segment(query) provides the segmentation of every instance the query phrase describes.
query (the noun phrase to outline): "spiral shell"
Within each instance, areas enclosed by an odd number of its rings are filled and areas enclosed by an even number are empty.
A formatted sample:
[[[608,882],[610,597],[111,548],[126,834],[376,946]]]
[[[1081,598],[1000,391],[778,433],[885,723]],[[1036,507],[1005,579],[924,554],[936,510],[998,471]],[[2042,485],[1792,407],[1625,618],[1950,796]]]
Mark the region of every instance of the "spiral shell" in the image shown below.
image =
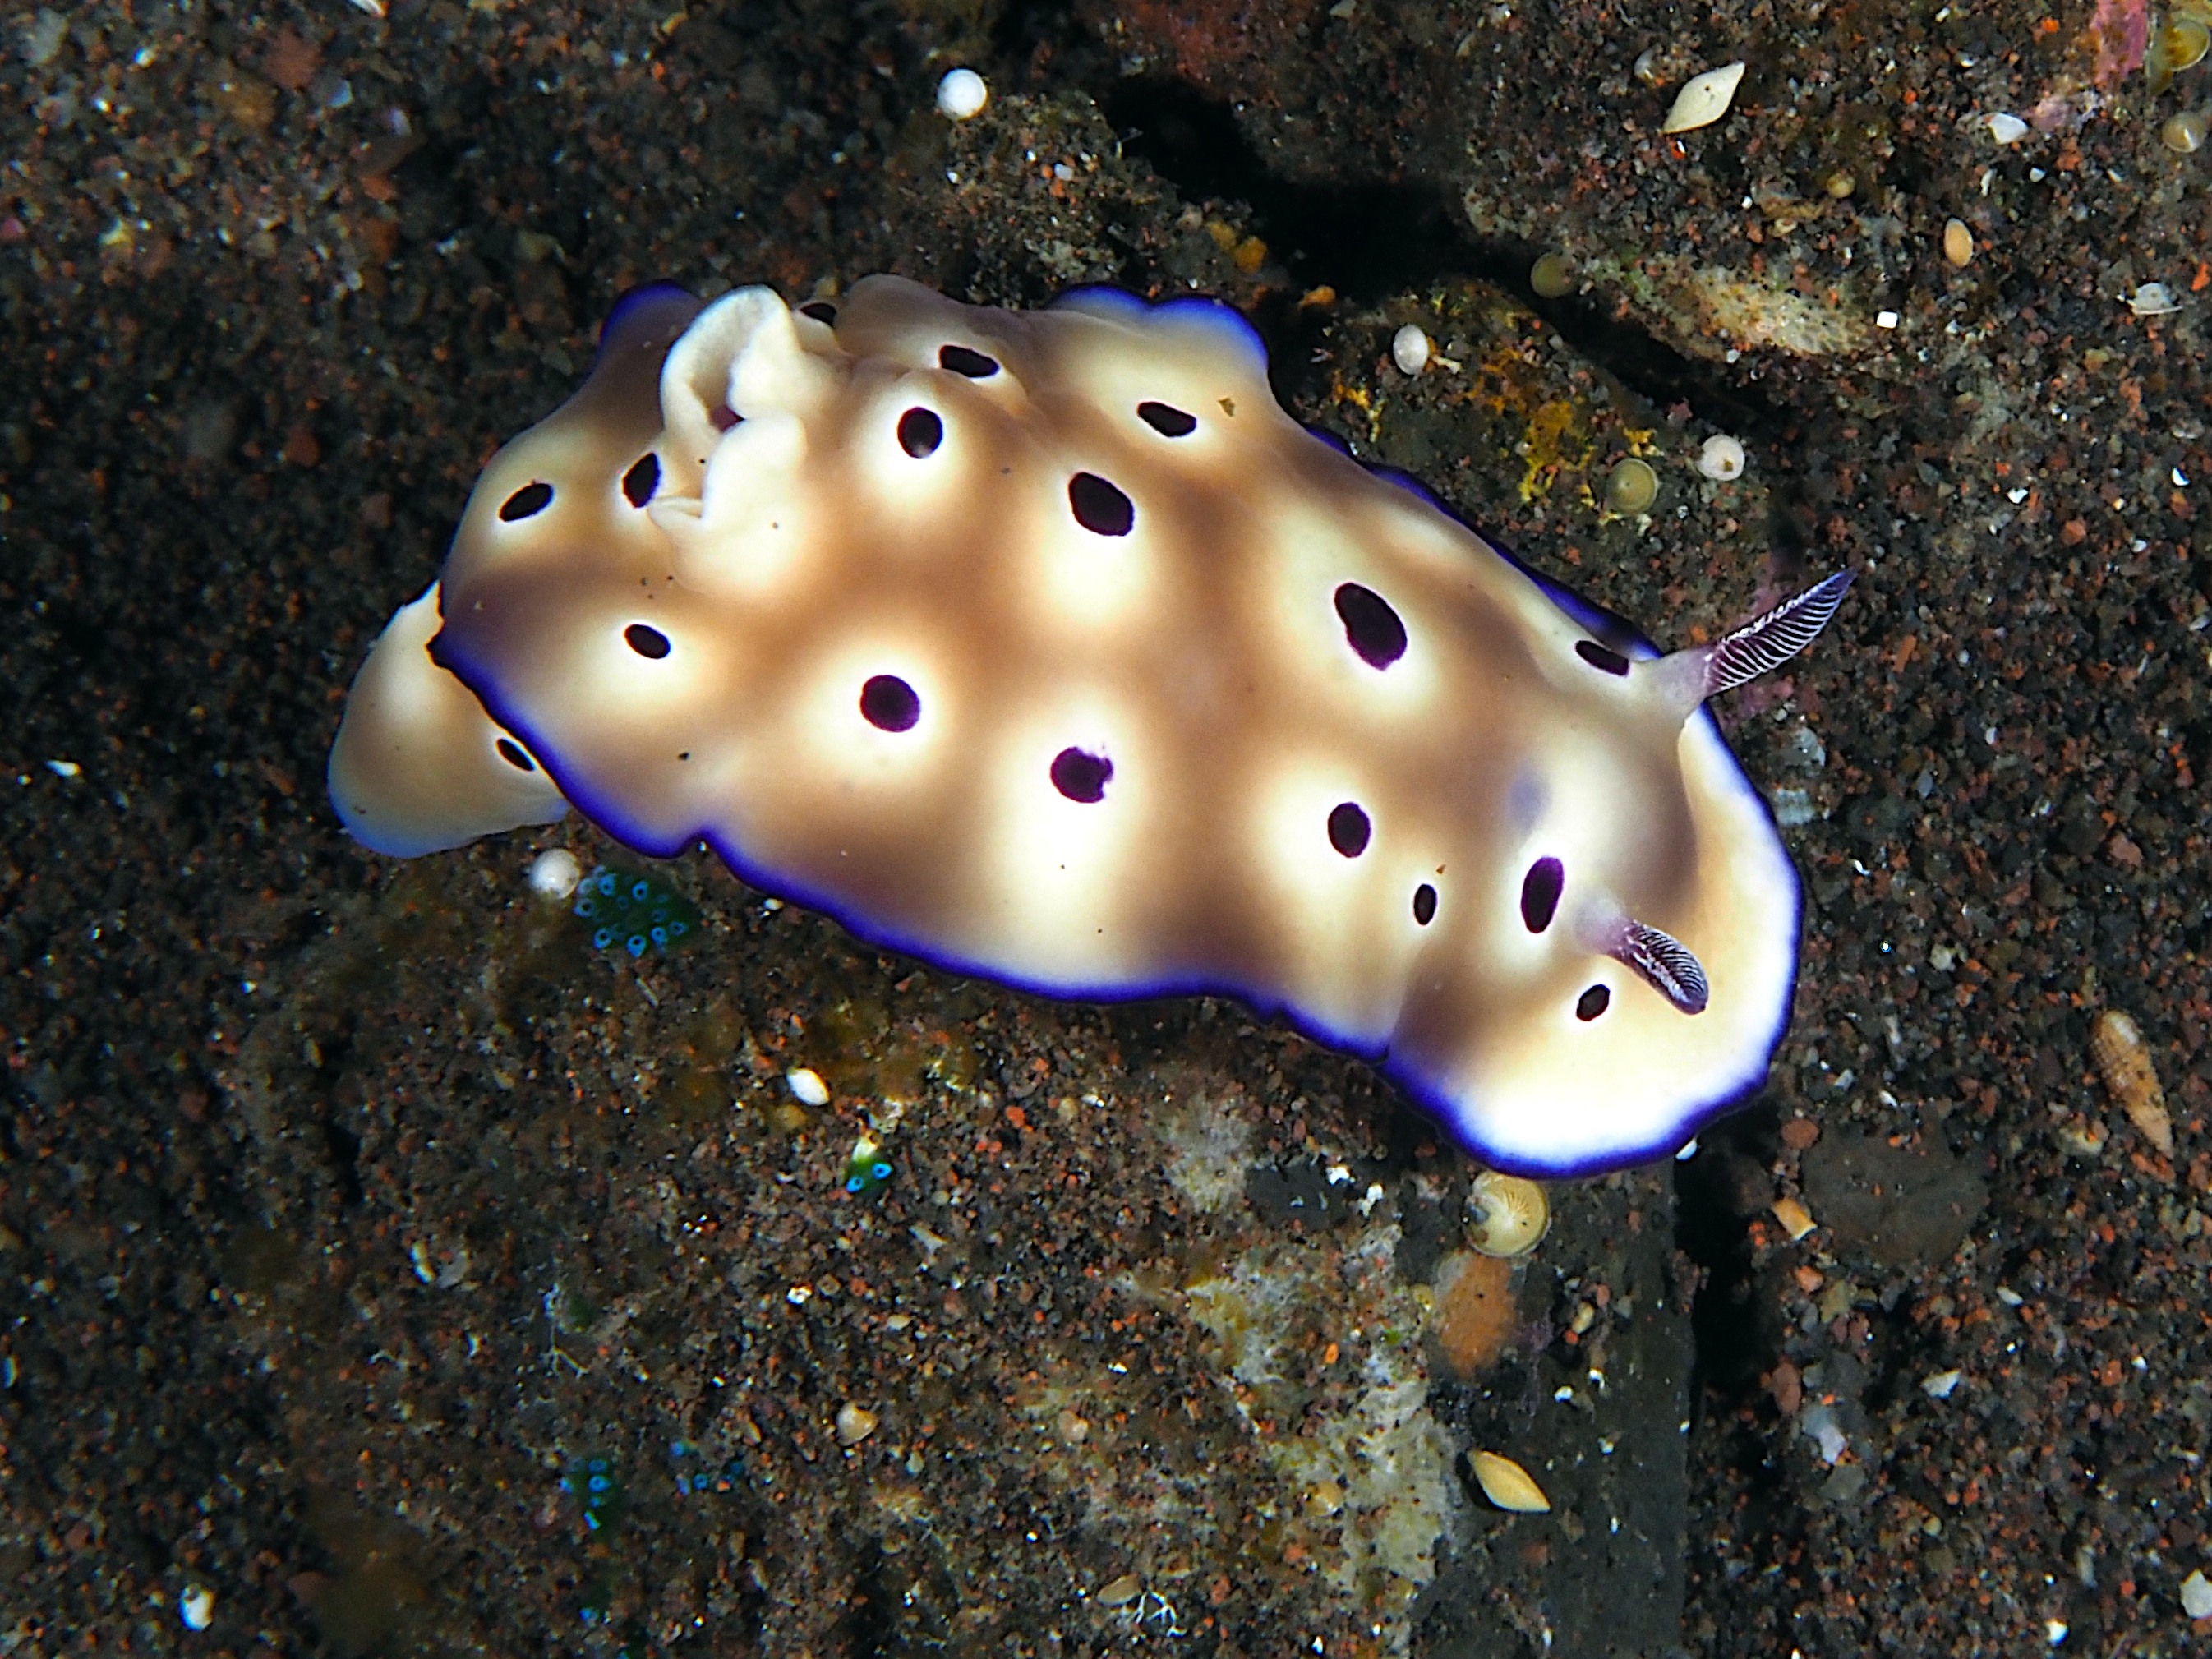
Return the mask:
[[[2092,1026],[2089,1048],[2107,1090],[2136,1128],[2162,1156],[2171,1157],[2175,1148],[2171,1121],[2147,1043],[2135,1021],[2125,1013],[2108,1009],[2099,1013]]]
[[[1510,1258],[1523,1255],[1534,1249],[1549,1228],[1548,1202],[1543,1188],[1538,1182],[1487,1170],[1474,1181],[1468,1199],[1468,1240],[1474,1249],[1486,1255]]]

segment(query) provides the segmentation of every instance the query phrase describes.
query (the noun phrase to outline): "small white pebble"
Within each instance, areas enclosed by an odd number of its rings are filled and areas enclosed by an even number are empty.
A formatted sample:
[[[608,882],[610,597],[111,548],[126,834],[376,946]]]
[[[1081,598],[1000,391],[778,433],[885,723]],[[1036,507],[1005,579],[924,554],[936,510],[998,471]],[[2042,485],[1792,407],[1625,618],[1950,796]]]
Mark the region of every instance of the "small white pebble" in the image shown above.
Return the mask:
[[[2070,1627],[2066,1621],[2055,1619],[2045,1620],[2045,1633],[2048,1644],[2053,1647],[2062,1644],[2069,1636]]]
[[[2137,318],[2168,314],[2179,309],[2179,305],[2165,283],[2154,282],[2141,284],[2128,300],[2131,311]]]
[[[2212,1581],[2208,1581],[2201,1569],[2192,1571],[2180,1586],[2180,1597],[2184,1611],[2192,1620],[2212,1617]]]
[[[1886,330],[1895,330],[1901,321],[1899,313],[1893,310],[1886,309],[1878,313],[1875,320],[1877,327]]]
[[[806,1066],[791,1069],[787,1074],[787,1083],[792,1095],[806,1106],[817,1108],[827,1104],[830,1097],[829,1088],[817,1072]]]
[[[1961,1371],[1954,1369],[1929,1376],[1922,1380],[1920,1386],[1924,1395],[1932,1399],[1940,1400],[1948,1399],[1961,1380]]]
[[[947,72],[940,81],[935,100],[939,112],[955,121],[966,120],[980,113],[988,101],[989,89],[983,77],[971,69],[957,68]]]
[[[1417,325],[1407,324],[1395,332],[1391,342],[1391,353],[1394,362],[1401,372],[1410,376],[1418,374],[1427,366],[1431,356],[1431,343],[1425,331]]]
[[[1987,118],[1987,125],[1993,140],[2001,145],[2010,145],[2027,135],[2029,129],[2027,122],[2010,113],[1996,113]]]
[[[216,1602],[214,1592],[204,1586],[194,1585],[187,1588],[180,1594],[179,1602],[179,1616],[187,1628],[196,1632],[206,1630],[211,1622]]]
[[[1674,1155],[1674,1160],[1679,1163],[1686,1163],[1696,1157],[1698,1148],[1698,1143],[1696,1137],[1692,1137],[1681,1146]]]
[[[528,880],[533,893],[551,899],[564,899],[574,891],[580,878],[580,866],[575,856],[566,848],[552,848],[539,854],[529,867]]]
[[[1706,478],[1722,481],[1732,480],[1742,475],[1746,464],[1745,452],[1740,441],[1725,434],[1716,434],[1705,440],[1697,460],[1697,470]]]
[[[72,761],[63,759],[49,759],[45,763],[47,769],[56,776],[65,779],[73,779],[80,775],[82,769],[79,764]]]

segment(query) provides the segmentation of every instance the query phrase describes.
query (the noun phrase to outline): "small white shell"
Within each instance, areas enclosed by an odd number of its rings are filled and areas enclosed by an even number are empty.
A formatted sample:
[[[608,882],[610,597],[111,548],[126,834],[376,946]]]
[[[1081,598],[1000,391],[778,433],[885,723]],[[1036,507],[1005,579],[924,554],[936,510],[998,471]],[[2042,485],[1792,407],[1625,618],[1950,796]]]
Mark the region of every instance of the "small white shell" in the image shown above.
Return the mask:
[[[988,102],[989,90],[984,78],[973,70],[963,67],[951,70],[941,78],[936,94],[936,105],[940,113],[955,121],[964,121],[980,113]]]
[[[1548,1202],[1543,1188],[1538,1182],[1487,1170],[1472,1182],[1468,1200],[1468,1241],[1477,1252],[1495,1257],[1511,1258],[1524,1255],[1535,1248],[1549,1228]]]
[[[1695,76],[1683,86],[1662,127],[1662,133],[1673,134],[1700,128],[1714,124],[1728,112],[1745,71],[1745,64],[1740,61]]]
[[[550,899],[564,899],[574,891],[580,878],[580,866],[574,854],[565,848],[551,848],[538,854],[530,866],[528,878],[532,892]]]
[[[2130,309],[2137,318],[2170,314],[2180,307],[2165,283],[2154,282],[2139,285],[2129,298]]]
[[[818,1108],[827,1104],[830,1097],[829,1087],[817,1072],[806,1067],[797,1067],[787,1072],[786,1080],[791,1094],[805,1105]]]
[[[1719,481],[1732,480],[1741,476],[1745,469],[1746,457],[1741,442],[1731,436],[1716,434],[1705,441],[1696,462],[1698,471],[1706,478]]]
[[[2011,145],[2025,137],[2029,130],[2028,124],[2013,114],[1999,112],[1987,117],[1987,125],[1992,139],[2000,145]]]
[[[1502,1455],[1488,1451],[1475,1451],[1470,1455],[1470,1464],[1484,1495],[1499,1509],[1517,1513],[1545,1513],[1552,1509],[1547,1496],[1522,1467]]]
[[[1407,376],[1417,375],[1426,367],[1432,355],[1431,343],[1425,331],[1417,325],[1407,324],[1395,332],[1391,342],[1391,356],[1397,368]]]

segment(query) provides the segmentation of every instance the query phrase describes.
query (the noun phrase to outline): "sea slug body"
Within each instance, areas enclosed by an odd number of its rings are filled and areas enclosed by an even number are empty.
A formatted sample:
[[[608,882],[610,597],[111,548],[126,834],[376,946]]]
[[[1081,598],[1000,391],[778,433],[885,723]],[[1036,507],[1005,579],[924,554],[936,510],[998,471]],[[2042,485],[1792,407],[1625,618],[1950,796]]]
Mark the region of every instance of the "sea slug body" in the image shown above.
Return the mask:
[[[357,678],[329,768],[339,814],[369,848],[410,857],[576,810],[649,857],[708,843],[749,882],[826,913],[871,943],[1032,991],[1082,1000],[1226,993],[1382,1067],[1462,1146],[1510,1175],[1586,1174],[1668,1153],[1763,1083],[1795,985],[1800,885],[1769,811],[1702,706],[1809,644],[1841,601],[1850,576],[1837,574],[1711,644],[1669,653],[1497,550],[1416,490],[1377,477],[1297,425],[1273,400],[1256,336],[1226,307],[1086,289],[1035,313],[967,307],[895,277],[868,277],[833,306],[744,288],[708,305],[666,285],[629,295],[607,325],[593,373],[568,404],[493,458],[471,497],[440,580],[395,616]],[[665,888],[632,879],[586,897],[643,907],[597,923],[634,957],[652,947]]]

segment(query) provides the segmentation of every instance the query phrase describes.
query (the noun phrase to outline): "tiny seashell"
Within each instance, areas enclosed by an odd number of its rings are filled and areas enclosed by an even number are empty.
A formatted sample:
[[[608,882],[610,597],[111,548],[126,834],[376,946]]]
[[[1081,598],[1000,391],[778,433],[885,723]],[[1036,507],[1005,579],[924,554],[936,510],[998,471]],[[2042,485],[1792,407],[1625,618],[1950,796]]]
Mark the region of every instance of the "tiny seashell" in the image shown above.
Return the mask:
[[[2175,1148],[2171,1121],[2148,1046],[2136,1022],[2124,1012],[2106,1009],[2096,1017],[2090,1033],[2090,1051],[2108,1091],[2137,1130],[2164,1156],[2171,1157]]]
[[[1549,1219],[1548,1202],[1543,1188],[1538,1182],[1487,1170],[1474,1181],[1468,1198],[1469,1244],[1480,1254],[1502,1258],[1519,1257],[1533,1250],[1548,1231]]]
[[[1649,510],[1656,500],[1659,483],[1656,471],[1644,460],[1632,457],[1624,459],[1609,471],[1606,483],[1605,504],[1608,510],[1626,515],[1636,516]]]
[[[2141,284],[2128,299],[2131,312],[2138,318],[2170,314],[2180,307],[2165,283],[2154,282]]]
[[[1942,246],[1947,261],[1955,268],[1963,268],[1970,263],[1975,252],[1974,240],[1969,228],[1962,220],[1954,217],[1948,221],[1943,232]]]
[[[532,863],[528,874],[529,884],[535,894],[552,899],[564,899],[574,891],[581,878],[580,866],[575,855],[566,848],[555,848],[540,853]]]
[[[1738,440],[1725,434],[1716,434],[1705,440],[1696,463],[1698,470],[1704,477],[1717,481],[1732,480],[1741,476],[1745,468],[1746,458],[1742,445]]]
[[[1094,1599],[1102,1605],[1111,1607],[1122,1606],[1136,1599],[1142,1589],[1141,1580],[1134,1573],[1124,1573],[1100,1588]]]
[[[1391,349],[1392,359],[1401,372],[1409,376],[1419,374],[1428,364],[1431,356],[1431,343],[1425,331],[1416,325],[1407,324],[1398,330],[1393,337]]]
[[[1662,128],[1662,133],[1672,134],[1701,128],[1718,121],[1729,110],[1745,71],[1745,64],[1740,61],[1695,76],[1681,88]]]
[[[954,121],[964,121],[981,112],[989,100],[989,88],[981,74],[965,67],[952,69],[941,78],[936,94],[936,106],[941,114]]]
[[[841,1445],[849,1448],[866,1441],[876,1430],[879,1419],[876,1413],[848,1402],[839,1409],[835,1424],[836,1436]]]
[[[2025,137],[2029,130],[2028,124],[2020,118],[2009,113],[2001,112],[1988,116],[1986,124],[1993,141],[2001,145],[2011,145]]]
[[[818,1073],[807,1066],[791,1069],[787,1074],[787,1085],[793,1097],[805,1105],[817,1108],[827,1104],[830,1097],[827,1085]]]
[[[1547,1495],[1522,1467],[1502,1455],[1488,1451],[1475,1451],[1470,1455],[1470,1464],[1484,1495],[1500,1510],[1518,1513],[1547,1513],[1552,1506]]]

